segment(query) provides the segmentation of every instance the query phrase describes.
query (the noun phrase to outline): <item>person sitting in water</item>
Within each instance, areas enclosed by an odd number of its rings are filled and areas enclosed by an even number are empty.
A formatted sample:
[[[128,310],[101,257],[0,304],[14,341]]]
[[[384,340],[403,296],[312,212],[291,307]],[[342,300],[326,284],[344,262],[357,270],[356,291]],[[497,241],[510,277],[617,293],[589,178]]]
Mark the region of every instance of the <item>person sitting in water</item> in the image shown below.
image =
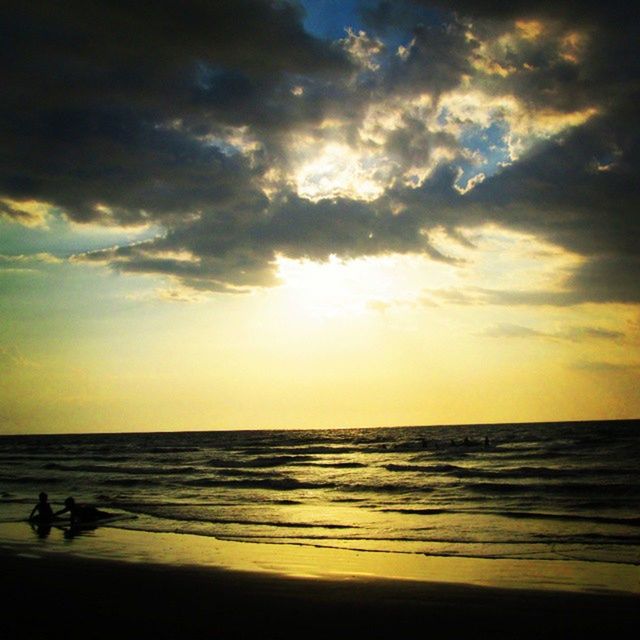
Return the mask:
[[[50,523],[54,517],[53,511],[48,501],[48,494],[42,491],[39,495],[39,501],[34,507],[29,517],[29,521],[36,521],[43,524]]]
[[[65,507],[61,510],[55,513],[54,516],[57,517],[68,512],[70,513],[70,522],[72,526],[80,524],[96,522],[111,515],[111,514],[102,511],[91,505],[78,504],[73,497],[68,497],[64,503]]]

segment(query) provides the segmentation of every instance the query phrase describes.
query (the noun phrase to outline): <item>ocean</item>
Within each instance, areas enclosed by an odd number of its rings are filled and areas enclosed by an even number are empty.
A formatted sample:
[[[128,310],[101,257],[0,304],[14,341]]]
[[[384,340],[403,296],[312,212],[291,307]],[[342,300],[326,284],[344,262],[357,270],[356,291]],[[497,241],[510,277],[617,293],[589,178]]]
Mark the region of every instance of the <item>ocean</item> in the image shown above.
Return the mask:
[[[27,436],[0,436],[0,523],[26,519],[40,491],[47,491],[54,509],[60,507],[67,495],[126,517],[107,526],[153,532],[185,533],[231,541],[350,549],[362,552],[474,558],[576,561],[640,565],[640,421],[595,422],[285,431],[233,431]]]

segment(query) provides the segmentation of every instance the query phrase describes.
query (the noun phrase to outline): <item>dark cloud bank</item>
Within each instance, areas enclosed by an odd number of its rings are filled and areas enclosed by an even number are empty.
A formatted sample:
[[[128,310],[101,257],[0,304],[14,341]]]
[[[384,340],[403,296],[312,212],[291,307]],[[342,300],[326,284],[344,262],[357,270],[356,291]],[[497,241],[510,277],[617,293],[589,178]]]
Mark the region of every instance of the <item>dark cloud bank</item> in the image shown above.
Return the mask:
[[[388,52],[387,63],[376,74],[359,72],[355,61],[339,43],[321,41],[303,30],[301,9],[289,3],[254,0],[168,2],[5,2],[0,10],[0,50],[3,63],[3,86],[0,107],[0,196],[15,203],[0,203],[0,215],[25,223],[30,212],[15,204],[32,199],[58,206],[72,221],[119,225],[160,223],[168,232],[156,241],[86,255],[83,259],[106,262],[124,271],[167,274],[194,288],[221,292],[275,284],[274,263],[276,254],[325,260],[331,253],[346,257],[411,251],[447,261],[427,240],[429,229],[439,226],[451,231],[488,222],[533,233],[586,257],[585,265],[573,275],[566,293],[518,299],[518,292],[495,294],[489,303],[572,304],[588,301],[639,302],[640,133],[636,109],[640,96],[639,19],[633,4],[536,2],[382,2],[362,15],[373,35],[383,39],[389,28],[403,29],[414,44],[403,59]],[[270,168],[287,169],[287,136],[333,116],[357,123],[369,101],[428,92],[436,98],[460,85],[463,76],[475,73],[470,62],[480,43],[463,35],[470,19],[477,34],[501,34],[519,18],[546,20],[561,34],[577,28],[589,36],[580,66],[564,63],[550,48],[524,52],[532,72],[485,80],[493,93],[515,94],[532,112],[547,107],[563,113],[594,107],[599,115],[545,142],[462,196],[454,187],[456,166],[443,164],[417,189],[397,183],[372,202],[335,198],[313,202],[301,197],[284,181],[267,194],[264,189]],[[430,150],[430,137],[418,123],[407,120],[386,145],[401,160]],[[237,151],[222,141],[232,126],[256,144]]]

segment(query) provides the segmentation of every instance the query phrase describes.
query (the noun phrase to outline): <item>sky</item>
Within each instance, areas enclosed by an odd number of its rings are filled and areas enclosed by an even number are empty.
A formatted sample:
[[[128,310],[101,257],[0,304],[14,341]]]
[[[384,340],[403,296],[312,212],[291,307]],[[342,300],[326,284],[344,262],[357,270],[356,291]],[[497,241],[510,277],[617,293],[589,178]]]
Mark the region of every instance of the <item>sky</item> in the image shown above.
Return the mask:
[[[155,430],[354,427],[640,418],[640,53],[640,14],[634,3],[435,0],[198,0],[21,2],[6,0],[0,9],[3,86],[0,98],[0,434]]]

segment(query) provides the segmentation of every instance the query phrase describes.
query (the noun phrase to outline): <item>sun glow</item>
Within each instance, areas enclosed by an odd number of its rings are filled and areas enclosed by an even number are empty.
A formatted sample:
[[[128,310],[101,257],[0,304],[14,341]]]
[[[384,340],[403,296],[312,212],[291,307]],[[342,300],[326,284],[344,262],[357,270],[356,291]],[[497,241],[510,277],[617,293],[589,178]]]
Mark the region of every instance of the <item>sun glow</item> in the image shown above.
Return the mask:
[[[319,149],[305,150],[305,156],[295,176],[296,187],[299,195],[312,200],[318,200],[323,198],[346,197],[367,201],[373,200],[382,194],[386,184],[379,179],[384,159],[362,155],[345,144],[332,142]]]
[[[290,305],[296,309],[316,318],[352,317],[418,305],[422,290],[425,286],[434,287],[452,286],[456,280],[455,269],[449,265],[433,261],[425,256],[410,254],[404,255],[390,254],[381,256],[344,260],[332,255],[327,262],[316,262],[308,260],[294,260],[281,256],[277,260],[279,277],[283,283],[283,289],[290,297]]]
[[[584,262],[581,257],[549,244],[531,235],[513,232],[491,225],[462,230],[462,235],[468,239],[468,246],[449,236],[443,228],[429,231],[429,240],[438,250],[459,260],[459,266],[432,260],[427,256],[414,254],[391,254],[346,260],[333,255],[326,261],[296,260],[280,256],[277,260],[278,277],[283,284],[281,289],[288,299],[288,305],[298,313],[316,318],[356,317],[377,312],[391,313],[425,306],[440,306],[443,300],[469,304],[478,297],[478,291],[494,291],[563,292],[567,278]]]
[[[327,262],[321,263],[305,260],[293,260],[282,257],[278,258],[278,274],[284,283],[284,287],[293,295],[297,306],[301,307],[315,316],[332,317],[343,315],[357,315],[365,312],[370,301],[376,299],[384,299],[394,295],[395,288],[392,273],[384,267],[384,260],[368,259],[361,259],[346,261],[341,260],[335,256],[331,256]]]

